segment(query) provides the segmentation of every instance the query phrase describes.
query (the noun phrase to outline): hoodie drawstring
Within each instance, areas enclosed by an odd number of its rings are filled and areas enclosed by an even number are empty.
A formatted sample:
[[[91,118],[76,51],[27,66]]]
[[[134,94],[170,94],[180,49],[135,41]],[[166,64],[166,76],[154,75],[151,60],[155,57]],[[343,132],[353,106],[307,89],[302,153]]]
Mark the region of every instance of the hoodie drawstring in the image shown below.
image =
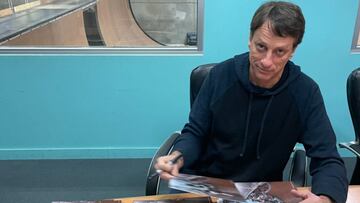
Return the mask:
[[[244,138],[243,143],[242,150],[240,154],[241,157],[243,157],[246,149],[247,140],[249,124],[250,120],[251,111],[252,105],[253,95],[254,94],[250,93],[250,97],[249,99],[247,115],[246,120],[246,124]]]
[[[265,120],[267,116],[271,104],[274,96],[272,95],[269,100],[266,106],[262,119],[259,133],[258,137],[257,146],[257,159],[258,159],[262,158],[260,156],[260,145],[261,139],[263,132]]]
[[[259,132],[258,136],[256,152],[257,153],[256,155],[257,159],[260,159],[260,145],[264,127],[265,121],[266,118],[270,108],[271,104],[273,100],[274,95],[272,95],[269,100],[265,108],[264,113],[262,118]],[[241,157],[243,157],[247,146],[247,142],[249,127],[251,113],[252,107],[253,94],[251,92],[250,95],[246,120],[246,124],[243,142],[242,145],[242,150],[240,154]]]

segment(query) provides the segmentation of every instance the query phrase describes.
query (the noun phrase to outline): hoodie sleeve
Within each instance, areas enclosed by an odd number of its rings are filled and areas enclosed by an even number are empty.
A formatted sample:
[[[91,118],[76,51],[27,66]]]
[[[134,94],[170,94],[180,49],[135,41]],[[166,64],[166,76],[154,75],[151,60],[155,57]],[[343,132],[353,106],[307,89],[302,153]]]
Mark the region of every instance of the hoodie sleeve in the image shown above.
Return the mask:
[[[208,135],[212,116],[210,109],[210,104],[213,86],[213,84],[209,81],[213,81],[212,79],[214,67],[204,81],[196,98],[194,101],[189,117],[189,121],[184,127],[179,137],[176,141],[173,150],[179,151],[183,154],[184,162],[184,168],[188,168],[192,166],[200,157],[202,153],[204,145],[203,143],[205,142]]]
[[[348,182],[344,163],[337,150],[336,143],[336,137],[326,112],[322,96],[318,86],[315,84],[311,89],[313,90],[308,93],[309,98],[305,103],[303,115],[304,115],[303,120],[305,127],[303,136],[300,141],[304,144],[307,156],[311,158],[310,167],[310,174],[312,177],[312,193],[319,195],[325,195],[331,197],[336,203],[342,203],[346,201],[348,188]]]

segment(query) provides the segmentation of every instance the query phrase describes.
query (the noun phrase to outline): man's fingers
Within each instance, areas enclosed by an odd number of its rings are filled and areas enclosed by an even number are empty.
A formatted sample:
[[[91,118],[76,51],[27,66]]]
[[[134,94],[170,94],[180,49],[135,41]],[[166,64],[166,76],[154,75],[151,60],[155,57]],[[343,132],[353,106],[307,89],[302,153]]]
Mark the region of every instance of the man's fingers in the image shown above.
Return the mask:
[[[294,189],[290,191],[292,192],[291,193],[296,196],[303,199],[300,203],[330,203],[331,201],[329,197],[323,196],[318,196],[313,193],[310,191],[299,191]]]
[[[172,170],[171,169],[171,174],[174,176],[178,176],[179,174],[179,165],[178,164],[174,164]]]
[[[161,169],[159,170],[170,172],[172,169],[172,165],[170,163],[171,157],[169,156],[162,156],[164,157],[159,157],[157,160],[156,164],[153,166],[157,169]]]
[[[164,171],[160,173],[160,178],[165,179],[163,180],[168,180],[174,177],[174,176],[178,176],[179,174],[179,165],[177,164],[175,164],[171,166],[173,168],[169,171],[171,172],[168,172]]]
[[[173,178],[174,176],[170,174],[167,172],[162,172],[161,171],[160,178],[164,180],[169,180]]]
[[[306,199],[308,196],[308,192],[301,192],[297,190],[293,189],[291,191],[292,195],[293,194],[297,197],[304,199]]]
[[[160,178],[167,180],[168,180],[179,174],[179,170],[182,166],[183,164],[183,160],[181,157],[181,153],[180,153],[176,151],[170,155],[159,157],[156,161],[154,168],[162,172],[158,175],[160,175]],[[180,156],[180,160],[179,158]]]

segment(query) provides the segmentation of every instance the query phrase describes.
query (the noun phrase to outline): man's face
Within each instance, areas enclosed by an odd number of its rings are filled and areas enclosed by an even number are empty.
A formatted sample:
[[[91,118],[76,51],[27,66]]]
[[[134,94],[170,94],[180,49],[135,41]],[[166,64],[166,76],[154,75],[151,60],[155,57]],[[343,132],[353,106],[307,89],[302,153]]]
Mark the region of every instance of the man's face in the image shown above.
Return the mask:
[[[252,37],[249,41],[250,56],[249,57],[250,63],[249,76],[250,80],[254,85],[265,88],[270,88],[274,86],[280,79],[283,72],[285,66],[288,61],[292,56],[295,50],[294,46],[295,39],[292,37],[280,37],[275,35],[270,28],[269,23],[265,22],[262,26],[255,31]]]

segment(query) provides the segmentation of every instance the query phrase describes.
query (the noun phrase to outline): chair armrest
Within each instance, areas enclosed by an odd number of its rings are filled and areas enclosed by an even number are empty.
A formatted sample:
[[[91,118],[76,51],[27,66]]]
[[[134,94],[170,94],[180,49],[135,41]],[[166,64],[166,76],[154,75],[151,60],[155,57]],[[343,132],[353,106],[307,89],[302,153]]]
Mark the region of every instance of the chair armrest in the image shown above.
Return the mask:
[[[294,149],[294,154],[290,168],[289,177],[289,181],[293,182],[294,185],[298,187],[302,187],[306,186],[307,174],[307,164],[308,166],[305,150],[301,149]]]
[[[149,179],[149,175],[156,173],[154,166],[156,163],[156,161],[159,157],[164,156],[170,154],[173,147],[173,145],[176,139],[180,136],[180,132],[175,132],[165,140],[165,141],[159,148],[153,157],[150,163],[148,170],[146,182],[145,195],[157,195],[159,191],[160,179],[158,176],[154,177],[155,178]]]
[[[352,152],[353,153],[358,157],[360,158],[360,146],[359,142],[353,141],[346,143],[339,143],[339,147],[341,148],[345,148]]]

